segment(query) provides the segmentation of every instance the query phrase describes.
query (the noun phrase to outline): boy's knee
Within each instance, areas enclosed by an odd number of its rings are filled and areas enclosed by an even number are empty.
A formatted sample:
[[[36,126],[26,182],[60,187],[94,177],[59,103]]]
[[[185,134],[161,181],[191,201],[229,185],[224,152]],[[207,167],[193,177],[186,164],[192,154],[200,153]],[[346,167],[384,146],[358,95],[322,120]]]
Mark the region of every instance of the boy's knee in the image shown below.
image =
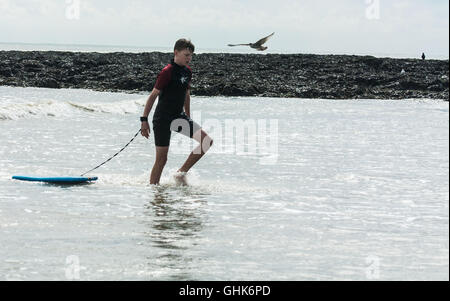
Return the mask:
[[[212,138],[208,136],[206,136],[203,140],[202,146],[203,150],[205,153],[212,147],[213,143],[214,142]]]
[[[163,166],[165,166],[167,162],[167,156],[162,156],[158,158],[157,158],[155,163],[158,165]]]
[[[209,136],[207,134],[204,138],[205,143],[209,144],[210,145],[214,144],[213,143],[213,139]]]

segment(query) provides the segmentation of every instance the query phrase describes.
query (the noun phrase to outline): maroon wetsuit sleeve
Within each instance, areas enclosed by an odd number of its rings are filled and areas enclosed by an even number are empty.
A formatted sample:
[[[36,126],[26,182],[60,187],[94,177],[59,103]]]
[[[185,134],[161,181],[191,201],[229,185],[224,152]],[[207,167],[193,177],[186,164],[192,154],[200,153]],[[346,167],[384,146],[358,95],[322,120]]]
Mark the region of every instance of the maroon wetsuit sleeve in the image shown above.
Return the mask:
[[[169,83],[171,78],[172,70],[171,66],[169,65],[170,66],[166,66],[160,73],[157,78],[156,85],[155,83],[155,88],[160,91],[164,89]]]

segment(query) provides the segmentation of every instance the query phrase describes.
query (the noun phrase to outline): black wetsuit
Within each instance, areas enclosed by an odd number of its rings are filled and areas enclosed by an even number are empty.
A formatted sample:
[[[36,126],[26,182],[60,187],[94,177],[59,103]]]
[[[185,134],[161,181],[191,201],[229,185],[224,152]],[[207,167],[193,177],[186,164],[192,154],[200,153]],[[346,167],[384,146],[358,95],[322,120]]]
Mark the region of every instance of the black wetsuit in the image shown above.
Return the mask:
[[[183,109],[188,89],[190,89],[190,83],[192,79],[192,72],[190,68],[178,65],[173,61],[163,69],[158,76],[155,88],[161,91],[159,96],[159,100],[153,116],[153,129],[156,146],[166,147],[170,145],[171,131],[175,131],[192,138],[194,133],[200,129],[200,126],[193,121],[184,113]]]

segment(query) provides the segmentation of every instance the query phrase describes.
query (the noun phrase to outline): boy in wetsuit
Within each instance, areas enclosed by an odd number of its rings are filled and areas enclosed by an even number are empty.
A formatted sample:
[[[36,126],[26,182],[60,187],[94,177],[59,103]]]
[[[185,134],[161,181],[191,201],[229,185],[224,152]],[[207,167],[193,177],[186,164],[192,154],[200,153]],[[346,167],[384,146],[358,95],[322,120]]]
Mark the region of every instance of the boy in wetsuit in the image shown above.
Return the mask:
[[[168,152],[170,143],[171,131],[175,131],[195,140],[200,143],[196,149],[190,154],[183,166],[179,169],[175,178],[177,182],[186,185],[185,175],[204,155],[212,145],[213,141],[201,127],[190,118],[190,85],[192,77],[192,70],[188,65],[192,59],[195,47],[189,40],[181,39],[176,42],[174,49],[174,59],[162,70],[158,76],[156,84],[147,101],[141,121],[141,135],[149,139],[150,127],[148,121],[148,117],[156,99],[159,95],[159,100],[153,118],[153,128],[156,150],[156,159],[150,177],[150,184],[159,184],[161,175],[167,160]]]

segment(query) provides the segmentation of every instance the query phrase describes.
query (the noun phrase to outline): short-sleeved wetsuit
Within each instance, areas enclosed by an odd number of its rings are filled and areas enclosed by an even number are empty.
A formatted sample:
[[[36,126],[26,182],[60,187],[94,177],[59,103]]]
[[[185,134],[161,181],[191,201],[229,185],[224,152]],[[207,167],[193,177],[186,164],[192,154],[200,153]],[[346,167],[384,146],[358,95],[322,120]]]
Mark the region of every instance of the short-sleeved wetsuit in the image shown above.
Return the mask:
[[[153,116],[153,129],[156,146],[166,147],[170,145],[171,131],[175,131],[191,138],[201,127],[185,114],[183,110],[184,105],[188,89],[190,89],[190,85],[192,78],[192,72],[190,68],[178,65],[173,60],[159,73],[155,86],[156,89],[160,90],[159,100]]]

